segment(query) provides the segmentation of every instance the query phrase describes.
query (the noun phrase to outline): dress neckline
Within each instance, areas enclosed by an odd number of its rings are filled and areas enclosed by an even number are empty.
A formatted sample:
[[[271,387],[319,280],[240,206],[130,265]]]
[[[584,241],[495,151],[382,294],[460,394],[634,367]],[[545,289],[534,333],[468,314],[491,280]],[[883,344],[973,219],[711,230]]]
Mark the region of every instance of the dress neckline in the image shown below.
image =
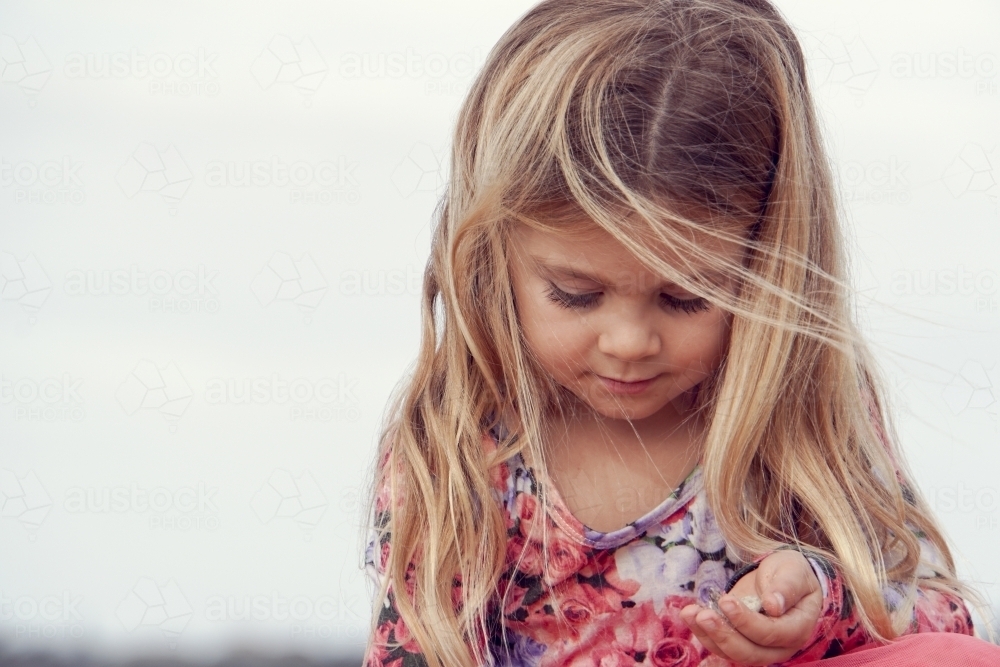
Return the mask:
[[[539,487],[545,487],[552,509],[548,516],[570,537],[579,543],[592,548],[601,549],[614,548],[643,536],[652,527],[660,523],[685,506],[702,489],[702,464],[700,460],[691,471],[663,501],[642,516],[620,528],[610,531],[600,531],[588,526],[578,519],[569,509],[557,488],[543,471],[529,466],[520,452],[515,455],[517,466],[527,472]],[[505,427],[501,423],[490,431],[496,442],[506,436]]]
[[[529,467],[522,456],[518,453],[519,462],[538,484],[546,489],[552,506],[551,517],[555,523],[578,542],[587,546],[601,549],[614,548],[643,536],[652,527],[662,522],[688,503],[698,492],[702,485],[701,465],[700,461],[682,482],[658,505],[640,517],[620,528],[605,532],[589,527],[576,517],[568,507],[554,483],[546,476],[542,470]]]

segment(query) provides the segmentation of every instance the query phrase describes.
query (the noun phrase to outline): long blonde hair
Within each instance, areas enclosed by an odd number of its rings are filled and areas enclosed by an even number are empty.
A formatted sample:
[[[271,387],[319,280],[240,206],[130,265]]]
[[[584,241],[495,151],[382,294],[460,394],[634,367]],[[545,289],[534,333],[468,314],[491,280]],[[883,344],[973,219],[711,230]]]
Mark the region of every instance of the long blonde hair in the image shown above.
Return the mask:
[[[374,516],[376,490],[389,485],[392,511],[375,522],[390,546],[380,601],[391,584],[399,612],[431,666],[487,664],[478,644],[490,629],[487,608],[495,601],[505,564],[507,532],[501,507],[491,499],[491,472],[501,462],[526,449],[534,461],[544,462],[541,422],[559,390],[533,360],[520,331],[509,272],[511,231],[521,223],[553,231],[598,224],[651,269],[733,314],[728,351],[715,377],[698,394],[699,408],[708,415],[702,462],[707,498],[731,551],[744,560],[791,542],[824,554],[842,571],[864,628],[876,639],[897,636],[911,615],[922,533],[939,549],[945,561],[930,585],[962,594],[948,545],[903,464],[886,406],[885,384],[856,325],[831,170],[807,85],[803,52],[789,25],[767,0],[544,0],[521,17],[494,46],[461,108],[453,143],[449,184],[436,212],[437,224],[422,291],[422,343],[412,376],[393,399],[379,438],[378,469],[373,475],[367,516]],[[662,260],[662,247],[716,265],[739,280],[735,295]],[[746,250],[742,264],[722,266],[691,240],[694,233],[740,242]],[[482,446],[483,432],[503,417],[512,433],[491,453]],[[881,589],[891,581],[909,586],[905,604],[890,612]],[[461,582],[458,614],[453,603],[454,583]],[[375,604],[371,636],[381,607]]]

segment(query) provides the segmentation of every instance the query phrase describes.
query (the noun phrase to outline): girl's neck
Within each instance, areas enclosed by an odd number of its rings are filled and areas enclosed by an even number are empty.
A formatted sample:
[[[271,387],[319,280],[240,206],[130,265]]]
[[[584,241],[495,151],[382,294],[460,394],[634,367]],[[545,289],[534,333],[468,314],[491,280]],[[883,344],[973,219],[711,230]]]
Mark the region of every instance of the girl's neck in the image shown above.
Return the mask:
[[[692,408],[697,396],[686,394],[653,415],[639,420],[613,419],[599,414],[578,401],[560,402],[562,408],[550,411],[544,425],[543,444],[547,452],[557,453],[557,449],[568,447],[576,455],[611,451],[629,457],[652,455],[656,460],[687,461],[699,459],[705,427],[702,415]]]
[[[544,468],[538,466],[529,447],[522,451],[526,464],[541,474],[543,479],[554,484],[569,511],[587,526],[605,532],[617,529],[645,514],[675,490],[697,465],[701,457],[704,428],[696,414],[684,419],[674,411],[662,411],[645,419],[634,421],[608,419],[592,412],[583,411],[575,417],[558,410],[543,419],[540,447],[544,457]],[[648,502],[623,512],[616,502],[624,494],[638,491]]]

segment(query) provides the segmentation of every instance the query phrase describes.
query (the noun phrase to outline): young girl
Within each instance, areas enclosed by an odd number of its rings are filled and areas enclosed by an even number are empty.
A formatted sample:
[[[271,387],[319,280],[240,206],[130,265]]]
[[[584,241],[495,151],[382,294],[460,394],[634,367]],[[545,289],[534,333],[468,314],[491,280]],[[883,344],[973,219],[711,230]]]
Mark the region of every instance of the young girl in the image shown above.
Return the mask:
[[[453,147],[450,184],[441,207],[423,291],[423,341],[415,373],[393,404],[381,437],[370,499],[371,537],[364,559],[377,588],[366,666],[802,664],[914,632],[972,633],[972,623],[946,542],[903,464],[884,405],[883,382],[853,322],[836,196],[808,86],[803,55],[791,28],[766,0],[545,0],[522,17],[496,44],[461,110]]]

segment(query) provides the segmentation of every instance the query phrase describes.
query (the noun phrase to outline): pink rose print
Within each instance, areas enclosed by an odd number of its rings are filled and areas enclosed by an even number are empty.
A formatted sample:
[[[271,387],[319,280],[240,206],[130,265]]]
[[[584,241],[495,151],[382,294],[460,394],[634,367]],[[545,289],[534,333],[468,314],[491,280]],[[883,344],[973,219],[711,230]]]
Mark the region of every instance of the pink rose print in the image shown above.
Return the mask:
[[[410,653],[420,653],[421,649],[419,645],[412,636],[410,632],[401,618],[399,618],[393,627],[396,641],[403,646],[404,650]]]
[[[599,550],[592,553],[588,561],[580,571],[580,575],[587,578],[600,574],[607,584],[619,595],[613,598],[609,597],[613,604],[620,606],[621,602],[636,593],[640,587],[640,582],[630,579],[625,579],[620,576],[614,554],[609,550]],[[611,592],[607,590],[606,595],[610,596]]]
[[[657,615],[652,601],[648,601],[631,608],[625,609],[615,627],[614,643],[625,653],[635,657],[635,661],[658,666],[683,667],[698,665],[703,656],[709,654],[692,637],[690,630],[678,619],[675,625],[673,617],[677,609],[682,608],[681,601],[687,600],[681,596],[673,596],[667,600],[664,615]]]
[[[378,489],[375,500],[375,511],[377,515],[387,511],[389,506],[390,494],[390,488],[389,481],[387,479]]]
[[[697,667],[701,658],[700,653],[690,641],[673,637],[664,637],[653,649],[649,657],[651,664],[657,667]]]
[[[388,541],[382,543],[381,546],[379,561],[379,566],[378,571],[385,572],[385,570],[388,558],[389,557],[390,545]]]
[[[690,628],[681,620],[680,613],[683,608],[689,605],[694,601],[691,598],[683,596],[668,596],[664,601],[664,607],[661,613],[661,619],[667,629],[667,633],[674,636],[686,639],[690,638],[692,635]]]
[[[645,602],[631,608],[625,609],[615,631],[615,642],[631,653],[648,653],[656,643],[664,637],[663,623],[656,614],[652,602]]]
[[[533,536],[539,538],[541,537],[541,526],[535,527],[535,521],[538,510],[538,502],[536,498],[530,494],[524,493],[519,493],[515,498],[513,511],[512,513],[520,519],[520,532],[523,537],[528,538]]]
[[[611,628],[597,624],[591,624],[583,628],[585,634],[571,637],[558,637],[547,643],[549,648],[541,658],[540,667],[566,667],[571,665],[577,667],[596,667],[600,665],[629,665],[629,662],[622,662],[621,657],[630,657],[627,652],[615,644]],[[631,660],[631,667],[635,665],[635,661]]]
[[[490,469],[490,477],[493,487],[499,490],[503,491],[507,489],[510,472],[509,468],[506,462],[501,462]],[[484,432],[482,442],[486,453],[491,454],[496,451],[497,447],[494,438],[488,432]]]
[[[372,639],[372,647],[367,660],[365,667],[380,667],[385,664],[388,657],[389,650],[386,645],[388,638],[389,632],[394,629],[394,625],[390,622],[384,622],[376,628],[375,632]]]
[[[582,584],[574,578],[570,578],[555,587],[552,592],[551,599],[557,602],[571,627],[587,624],[596,617],[615,611],[615,607],[611,605],[602,592],[587,584]]]
[[[566,665],[569,667],[634,667],[637,663],[632,656],[613,646],[598,646],[590,650],[582,652]]]
[[[555,532],[549,545],[548,552],[548,563],[547,570],[541,575],[547,585],[554,586],[564,579],[580,570],[587,561],[587,555],[580,545],[562,536],[559,532]]]
[[[917,630],[924,628],[929,629],[933,628],[938,624],[933,621],[928,614],[928,610],[917,605],[914,610],[914,625]]]
[[[550,647],[552,664],[561,665],[583,645],[591,646],[596,633],[603,631],[605,622],[614,620],[610,612],[615,611],[597,590],[588,584],[581,584],[571,577],[521,611],[522,622],[510,621],[511,627],[519,631],[527,630],[535,640]],[[614,639],[610,635],[606,641]],[[547,653],[546,660],[551,658]]]
[[[542,573],[542,555],[540,544],[534,540],[525,541],[520,535],[514,535],[507,543],[507,564],[516,566],[517,570],[529,576],[536,576]]]

